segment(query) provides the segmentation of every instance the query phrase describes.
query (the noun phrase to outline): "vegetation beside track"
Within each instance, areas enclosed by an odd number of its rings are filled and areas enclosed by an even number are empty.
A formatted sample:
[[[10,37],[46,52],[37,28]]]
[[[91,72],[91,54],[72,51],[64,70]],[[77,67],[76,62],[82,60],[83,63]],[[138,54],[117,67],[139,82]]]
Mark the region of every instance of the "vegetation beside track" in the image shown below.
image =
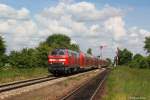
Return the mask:
[[[106,89],[104,93],[103,100],[134,100],[138,99],[139,100],[150,100],[150,70],[148,69],[144,69],[132,68],[125,66],[118,66],[118,67],[112,70],[106,82]]]
[[[6,67],[4,68],[0,68],[0,83],[12,82],[13,81],[21,80],[33,78],[40,77],[48,75],[48,73],[47,68],[42,67],[30,68],[19,68],[21,69],[17,68],[9,68],[11,67],[7,68]]]

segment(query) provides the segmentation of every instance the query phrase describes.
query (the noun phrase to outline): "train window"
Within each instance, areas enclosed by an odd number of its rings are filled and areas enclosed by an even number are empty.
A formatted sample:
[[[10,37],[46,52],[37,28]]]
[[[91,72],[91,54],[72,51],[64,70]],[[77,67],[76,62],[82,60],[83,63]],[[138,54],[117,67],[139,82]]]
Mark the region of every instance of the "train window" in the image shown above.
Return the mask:
[[[64,55],[64,51],[59,51],[59,55]]]
[[[68,52],[69,56],[71,56],[71,51],[69,49]]]
[[[52,50],[51,55],[57,55],[57,51],[53,51]]]
[[[52,51],[51,55],[65,55],[65,51],[60,49]]]

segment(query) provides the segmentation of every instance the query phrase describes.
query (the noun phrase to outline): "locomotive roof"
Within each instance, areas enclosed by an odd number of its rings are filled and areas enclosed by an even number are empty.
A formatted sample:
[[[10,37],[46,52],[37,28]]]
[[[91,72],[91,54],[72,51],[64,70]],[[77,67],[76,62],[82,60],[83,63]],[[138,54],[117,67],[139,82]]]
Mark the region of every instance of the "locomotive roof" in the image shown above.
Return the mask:
[[[80,53],[76,51],[75,51],[65,48],[57,48],[53,50],[67,50],[73,53]]]

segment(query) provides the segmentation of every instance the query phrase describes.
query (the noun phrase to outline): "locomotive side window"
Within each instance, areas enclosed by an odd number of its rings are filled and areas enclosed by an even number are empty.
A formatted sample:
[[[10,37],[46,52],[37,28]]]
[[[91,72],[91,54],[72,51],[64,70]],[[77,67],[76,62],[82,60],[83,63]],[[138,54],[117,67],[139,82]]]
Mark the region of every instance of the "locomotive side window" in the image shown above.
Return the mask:
[[[57,51],[52,51],[51,55],[57,55]]]
[[[71,56],[71,51],[69,49],[68,52],[69,56]]]

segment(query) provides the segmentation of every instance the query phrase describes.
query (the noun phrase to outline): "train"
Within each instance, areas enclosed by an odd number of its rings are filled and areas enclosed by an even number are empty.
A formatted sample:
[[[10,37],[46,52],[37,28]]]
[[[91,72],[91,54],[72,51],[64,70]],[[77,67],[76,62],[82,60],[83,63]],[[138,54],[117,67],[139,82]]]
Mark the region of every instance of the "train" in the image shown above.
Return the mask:
[[[91,69],[101,68],[102,67],[107,66],[107,61],[105,60],[103,60],[98,57],[93,56],[82,52],[81,51],[79,52],[64,48],[57,48],[59,49],[54,49],[48,56],[48,65],[49,63],[48,71],[53,74],[56,75],[64,74],[68,74],[75,73],[88,70]]]

